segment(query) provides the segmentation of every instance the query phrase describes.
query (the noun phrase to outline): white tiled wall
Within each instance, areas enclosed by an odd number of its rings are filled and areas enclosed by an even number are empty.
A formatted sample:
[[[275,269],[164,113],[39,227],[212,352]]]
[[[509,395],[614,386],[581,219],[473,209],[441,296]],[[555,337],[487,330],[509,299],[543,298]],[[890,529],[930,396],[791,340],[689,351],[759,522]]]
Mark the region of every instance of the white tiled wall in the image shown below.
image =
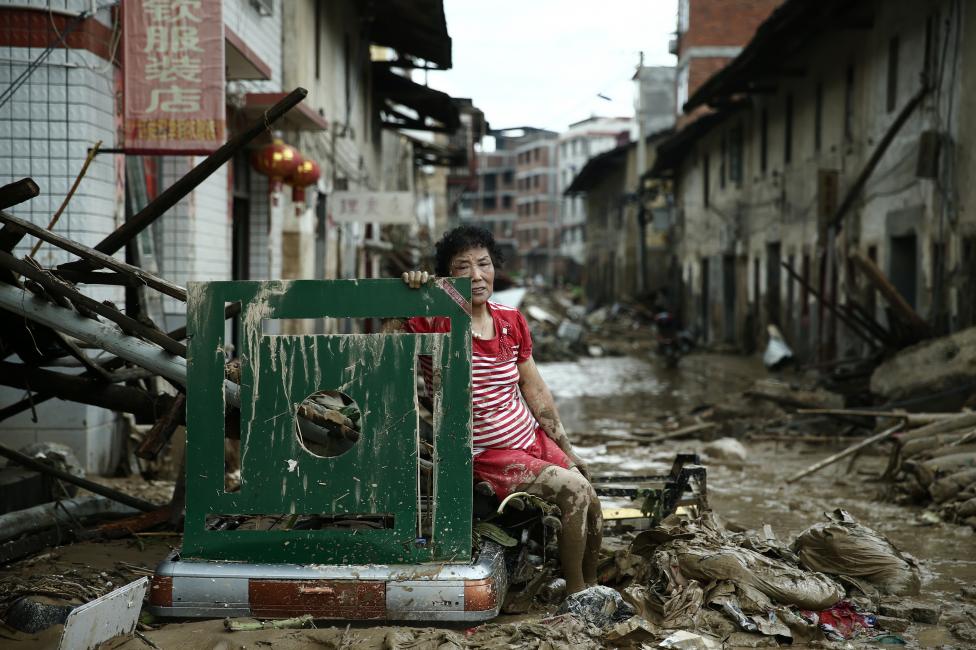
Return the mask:
[[[105,147],[115,147],[114,68],[91,52],[55,49],[4,106],[0,107],[0,185],[30,175],[41,188],[41,196],[11,209],[13,214],[45,226],[60,205],[81,168],[89,148],[100,139]],[[0,437],[14,449],[35,441],[64,442],[73,448],[88,472],[107,472],[114,469],[121,448],[115,415],[108,410],[59,400],[50,400],[37,407],[38,423],[32,422],[30,411],[0,423]],[[106,154],[97,156],[53,230],[92,247],[116,227],[123,217],[117,212],[114,156]],[[36,48],[0,47],[0,88],[7,88],[43,50]],[[42,265],[53,266],[76,258],[45,243],[35,256]],[[85,291],[95,299],[124,303],[124,293],[120,287],[102,287]],[[52,0],[49,7],[77,12],[90,6],[90,2],[79,0]],[[0,390],[0,405],[7,405],[23,399],[24,391],[4,388]],[[25,238],[13,252],[18,256],[26,255],[34,243],[33,238]],[[48,7],[50,3],[36,0],[25,4]]]

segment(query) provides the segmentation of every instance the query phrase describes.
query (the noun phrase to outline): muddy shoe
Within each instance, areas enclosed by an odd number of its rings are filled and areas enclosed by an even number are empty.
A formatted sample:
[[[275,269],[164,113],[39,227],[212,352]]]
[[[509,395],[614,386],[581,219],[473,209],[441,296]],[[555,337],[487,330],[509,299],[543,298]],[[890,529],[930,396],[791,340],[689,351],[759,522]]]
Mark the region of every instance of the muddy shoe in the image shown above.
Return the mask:
[[[588,624],[601,629],[632,617],[636,614],[632,606],[625,602],[619,592],[609,587],[597,585],[569,595],[559,608],[557,614],[569,613]]]

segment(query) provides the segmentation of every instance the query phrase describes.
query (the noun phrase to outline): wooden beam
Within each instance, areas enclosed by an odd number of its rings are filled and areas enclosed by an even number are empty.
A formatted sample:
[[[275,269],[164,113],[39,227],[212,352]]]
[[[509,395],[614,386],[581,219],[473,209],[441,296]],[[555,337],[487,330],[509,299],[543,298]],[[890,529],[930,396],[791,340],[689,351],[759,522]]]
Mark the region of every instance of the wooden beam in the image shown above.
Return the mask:
[[[179,393],[168,410],[160,417],[136,450],[134,455],[147,460],[154,460],[165,447],[178,425],[185,424],[186,406],[186,397],[185,393]]]
[[[43,271],[40,271],[25,261],[16,258],[4,251],[0,251],[0,266],[12,270],[42,286],[47,292],[67,299],[78,308],[83,307],[114,322],[127,333],[132,334],[156,344],[168,352],[181,357],[186,357],[186,346],[170,338],[155,328],[129,317],[110,305],[96,301]]]
[[[902,322],[907,325],[918,338],[922,339],[931,337],[934,333],[931,327],[907,302],[900,293],[888,280],[883,273],[872,260],[859,251],[854,250],[848,257],[882,295],[893,311]]]
[[[4,210],[29,200],[39,195],[40,191],[39,187],[31,178],[27,177],[0,187],[0,210]]]
[[[96,268],[104,267],[123,274],[129,275],[141,282],[165,294],[185,302],[187,298],[186,289],[178,286],[101,252],[47,230],[41,227],[7,213],[0,211],[0,222],[14,225],[31,235],[59,247],[80,257],[89,262]]]

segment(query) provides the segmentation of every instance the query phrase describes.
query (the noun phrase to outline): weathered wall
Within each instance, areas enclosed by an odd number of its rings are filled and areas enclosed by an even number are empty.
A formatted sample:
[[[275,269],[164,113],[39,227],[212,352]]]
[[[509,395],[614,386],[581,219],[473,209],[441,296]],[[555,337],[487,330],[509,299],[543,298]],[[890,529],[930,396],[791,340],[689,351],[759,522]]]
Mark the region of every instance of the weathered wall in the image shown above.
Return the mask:
[[[813,297],[801,305],[802,290],[788,281],[785,272],[770,273],[768,269],[778,247],[780,261],[790,261],[801,274],[806,258],[810,282],[820,289],[819,268],[828,247],[818,226],[818,172],[833,169],[839,174],[838,204],[899,111],[919,88],[925,49],[925,23],[932,10],[939,11],[941,27],[954,8],[951,2],[926,5],[878,2],[873,28],[832,31],[782,63],[801,74],[776,78],[775,92],[751,97],[748,107],[726,118],[695,144],[678,169],[677,199],[683,219],[678,248],[688,295],[687,313],[717,342],[727,331],[723,271],[736,268],[735,294],[748,297],[748,312],[736,314],[736,342],[745,347],[764,341],[764,325],[774,321],[803,350],[819,340],[828,341],[830,322],[820,323],[820,310]],[[956,142],[968,141],[959,127],[958,84],[951,80],[954,64],[949,59],[941,86],[933,91],[898,133],[846,218],[834,252],[877,251],[878,265],[890,275],[903,262],[892,253],[891,238],[914,233],[917,239],[916,308],[931,317],[938,302],[932,259],[935,244],[945,242],[950,270],[959,263],[962,236],[971,218],[944,201],[935,181],[916,177],[920,133],[932,129],[948,131]],[[742,183],[730,179],[730,143],[735,129],[742,128],[744,145]],[[889,43],[897,35],[899,42],[897,91],[893,110],[887,107]],[[838,292],[862,296],[864,280],[847,274],[846,264],[837,264]],[[793,96],[792,152],[785,160],[787,96]],[[861,345],[841,325],[837,338],[837,353]],[[814,140],[818,84],[822,87],[821,143],[818,150]],[[845,115],[848,65],[854,76],[851,117]],[[767,114],[766,168],[762,170],[762,112]],[[946,37],[951,58],[956,31],[940,33],[939,52]],[[941,179],[951,189],[954,179],[943,164]],[[704,191],[706,159],[708,163],[708,206]],[[703,283],[704,260],[711,278]],[[736,263],[722,261],[729,254]],[[845,136],[845,118],[851,121]]]

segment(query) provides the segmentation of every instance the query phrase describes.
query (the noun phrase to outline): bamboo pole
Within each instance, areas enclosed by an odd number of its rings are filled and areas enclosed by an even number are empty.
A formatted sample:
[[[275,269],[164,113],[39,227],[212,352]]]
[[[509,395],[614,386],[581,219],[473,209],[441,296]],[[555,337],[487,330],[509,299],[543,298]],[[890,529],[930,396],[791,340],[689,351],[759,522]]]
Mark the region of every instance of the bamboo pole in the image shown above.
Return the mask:
[[[52,217],[47,226],[47,230],[51,231],[57,223],[77,189],[102,145],[102,141],[98,140],[92,148],[88,150],[88,153],[83,165],[74,182],[58,209]],[[44,240],[37,239],[28,256],[34,257]]]
[[[870,445],[888,438],[898,431],[903,426],[904,422],[900,420],[897,424],[875,435],[865,439],[851,446],[846,449],[823,460],[800,472],[787,480],[787,484],[791,484],[836,462]]]

